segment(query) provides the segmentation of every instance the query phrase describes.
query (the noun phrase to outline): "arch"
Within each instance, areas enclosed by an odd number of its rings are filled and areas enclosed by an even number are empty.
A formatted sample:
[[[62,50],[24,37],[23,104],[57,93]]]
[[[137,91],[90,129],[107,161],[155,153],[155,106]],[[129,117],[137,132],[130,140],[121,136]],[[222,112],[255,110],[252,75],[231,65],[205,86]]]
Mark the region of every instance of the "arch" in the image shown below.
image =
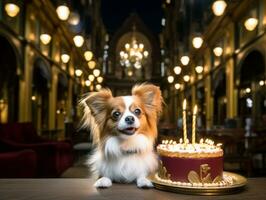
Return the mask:
[[[68,87],[68,80],[66,76],[67,75],[62,74],[64,73],[59,73],[58,76],[57,94],[57,100],[61,100],[65,99]]]
[[[48,88],[51,80],[51,74],[50,67],[49,63],[44,60],[43,58],[39,57],[37,57],[34,62],[33,67],[34,67],[33,72],[33,87],[34,87],[38,90],[44,90]]]
[[[0,122],[13,122],[17,121],[18,117],[18,97],[19,79],[17,74],[18,66],[18,59],[17,55],[18,55],[14,46],[10,40],[6,37],[0,35],[0,52],[5,52],[1,54],[0,55],[0,91],[1,107],[3,107],[0,114],[1,116],[1,120]],[[5,118],[6,119],[2,119],[2,114],[4,114]]]

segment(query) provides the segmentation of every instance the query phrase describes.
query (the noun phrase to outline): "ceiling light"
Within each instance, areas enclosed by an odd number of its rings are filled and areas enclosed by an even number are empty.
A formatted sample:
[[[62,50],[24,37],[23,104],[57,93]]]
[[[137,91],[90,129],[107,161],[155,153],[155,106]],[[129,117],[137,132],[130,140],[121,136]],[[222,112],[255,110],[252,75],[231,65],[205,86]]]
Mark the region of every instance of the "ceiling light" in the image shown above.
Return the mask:
[[[197,49],[201,47],[203,42],[203,39],[200,37],[194,37],[192,41],[193,47]]]
[[[78,69],[75,70],[75,75],[78,77],[80,77],[82,74],[83,73],[82,70]]]
[[[13,3],[7,3],[5,6],[5,10],[8,16],[13,17],[17,16],[20,10],[19,6]]]
[[[57,7],[56,11],[59,18],[59,19],[64,21],[67,20],[70,14],[70,12],[69,8],[65,5],[61,5]]]
[[[258,24],[258,19],[256,18],[248,18],[244,23],[245,28],[249,31],[253,31],[256,27]]]
[[[190,80],[190,76],[189,75],[185,75],[183,78],[185,82],[188,82]]]
[[[78,25],[80,21],[80,17],[78,13],[72,12],[71,11],[68,21],[68,23],[74,26]]]
[[[90,86],[91,85],[91,81],[90,80],[86,80],[85,83],[86,86]]]
[[[97,81],[98,83],[102,83],[103,81],[103,77],[99,76],[98,78],[97,76]]]
[[[62,62],[64,63],[68,63],[70,59],[70,56],[67,54],[62,54],[61,57]]]
[[[199,65],[195,67],[195,71],[199,74],[203,72],[203,66]]]
[[[49,44],[51,40],[51,36],[48,34],[41,34],[40,37],[41,42],[45,45]]]
[[[169,83],[173,83],[174,79],[174,77],[172,76],[168,76],[167,80],[168,80]]]
[[[222,55],[223,51],[222,47],[215,47],[213,50],[214,54],[218,57]]]
[[[266,83],[262,80],[260,82],[259,80],[259,85],[262,86]]]
[[[174,69],[175,74],[178,75],[181,73],[182,69],[180,66],[175,66]]]
[[[88,77],[88,78],[91,82],[94,81],[95,78],[94,75],[90,74]]]
[[[175,87],[178,91],[181,87],[181,84],[177,83],[176,82]]]
[[[186,66],[187,64],[188,66],[188,64],[190,60],[191,59],[187,56],[182,56],[180,60],[182,64]]]
[[[99,90],[103,87],[99,84],[96,85],[96,90]]]
[[[86,61],[90,61],[92,59],[93,55],[94,54],[90,51],[86,51],[84,52],[84,56],[86,60]]]
[[[247,88],[245,89],[246,93],[250,93],[251,91],[251,89],[249,88]]]
[[[98,77],[100,74],[100,70],[98,69],[94,69],[93,71],[93,75],[96,77]]]
[[[94,69],[96,65],[96,62],[92,60],[88,62],[88,66],[90,69]]]
[[[227,6],[226,2],[223,0],[218,0],[214,2],[212,6],[213,13],[217,16],[219,16],[223,15],[224,12]]]
[[[83,36],[79,35],[76,35],[76,37],[75,35],[73,39],[76,47],[81,47],[83,45],[84,41],[84,40]]]

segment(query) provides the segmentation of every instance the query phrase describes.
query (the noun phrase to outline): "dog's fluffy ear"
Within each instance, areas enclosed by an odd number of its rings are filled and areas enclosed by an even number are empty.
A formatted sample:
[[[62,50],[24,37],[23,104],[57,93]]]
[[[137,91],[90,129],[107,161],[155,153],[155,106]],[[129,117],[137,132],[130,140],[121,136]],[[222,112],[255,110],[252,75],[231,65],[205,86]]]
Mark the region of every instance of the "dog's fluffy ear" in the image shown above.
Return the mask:
[[[96,142],[99,140],[104,121],[106,117],[107,113],[107,101],[112,98],[113,98],[111,91],[108,89],[102,89],[98,92],[94,92],[87,95],[80,101],[80,105],[82,106],[84,110],[84,114],[82,120],[82,128],[86,128],[90,127],[94,142]]]
[[[138,85],[135,85],[132,90],[132,95],[138,96],[145,104],[147,109],[148,109],[148,113],[152,114],[156,114],[158,116],[162,111],[162,102],[163,102],[160,88],[154,85],[150,84],[142,84]]]

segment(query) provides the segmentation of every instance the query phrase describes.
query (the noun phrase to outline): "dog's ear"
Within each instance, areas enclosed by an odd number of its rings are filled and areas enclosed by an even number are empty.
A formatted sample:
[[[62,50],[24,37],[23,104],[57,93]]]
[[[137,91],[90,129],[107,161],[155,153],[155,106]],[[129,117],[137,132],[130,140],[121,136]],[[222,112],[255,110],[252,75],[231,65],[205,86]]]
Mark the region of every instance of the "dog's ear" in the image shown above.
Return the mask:
[[[154,85],[150,84],[143,84],[139,85],[135,85],[132,90],[132,95],[138,96],[145,104],[150,113],[154,113],[154,111],[155,111],[157,115],[161,113],[162,109],[162,102],[163,102],[160,88]]]
[[[81,127],[86,128],[90,127],[91,129],[92,134],[94,142],[98,142],[101,135],[102,129],[105,122],[106,117],[107,113],[107,102],[112,98],[113,98],[111,91],[108,89],[103,89],[98,92],[91,93],[87,95],[80,101],[80,105],[82,106],[84,110],[84,114],[81,121]]]

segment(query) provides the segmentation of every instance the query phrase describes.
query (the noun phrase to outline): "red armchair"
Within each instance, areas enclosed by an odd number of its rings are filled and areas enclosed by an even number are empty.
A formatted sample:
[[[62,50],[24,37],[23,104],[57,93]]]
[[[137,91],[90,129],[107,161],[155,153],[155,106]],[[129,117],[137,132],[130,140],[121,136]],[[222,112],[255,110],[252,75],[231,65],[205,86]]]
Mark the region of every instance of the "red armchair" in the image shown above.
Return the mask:
[[[57,177],[61,175],[64,171],[72,165],[73,161],[73,151],[72,146],[69,142],[63,141],[61,142],[48,140],[41,137],[37,135],[36,131],[31,123],[12,123],[7,124],[0,124],[0,146],[5,150],[15,150],[32,149],[37,155],[37,177]]]
[[[0,178],[32,178],[36,177],[37,161],[37,157],[36,153],[32,150],[22,150],[24,151],[12,152],[1,152],[0,155]]]

